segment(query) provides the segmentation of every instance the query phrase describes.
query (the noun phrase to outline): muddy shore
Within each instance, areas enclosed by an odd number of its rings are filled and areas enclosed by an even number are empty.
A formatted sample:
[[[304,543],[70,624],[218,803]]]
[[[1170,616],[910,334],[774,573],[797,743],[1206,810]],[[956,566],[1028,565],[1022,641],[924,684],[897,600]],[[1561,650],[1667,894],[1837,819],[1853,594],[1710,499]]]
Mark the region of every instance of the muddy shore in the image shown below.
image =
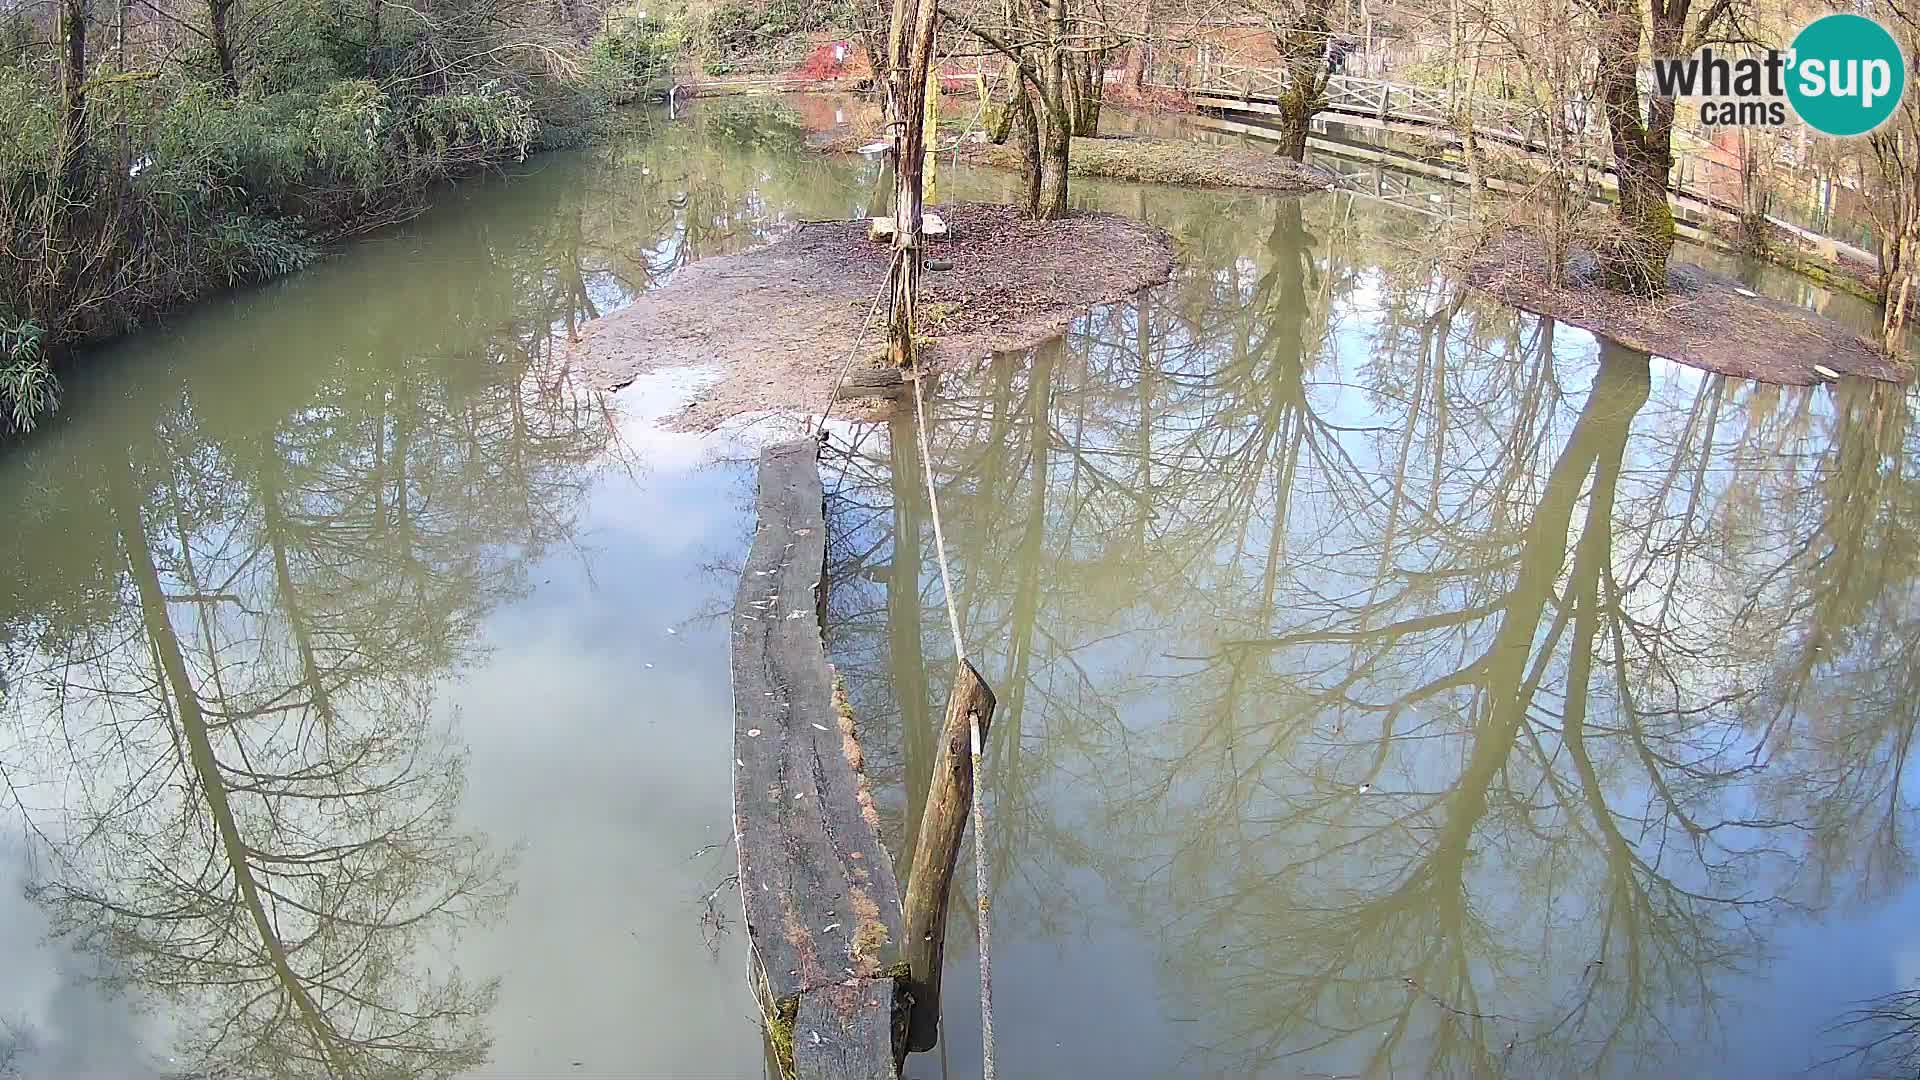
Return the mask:
[[[1847,326],[1804,308],[1753,294],[1733,279],[1676,259],[1669,261],[1667,293],[1652,300],[1630,297],[1596,284],[1597,262],[1589,251],[1574,249],[1563,285],[1549,285],[1547,254],[1537,238],[1524,230],[1509,229],[1492,237],[1463,261],[1468,284],[1510,305],[1592,331],[1627,346],[1711,372],[1787,385],[1808,385],[1824,381],[1816,365],[1843,374],[1902,384],[1913,379],[1914,370]]]
[[[718,369],[719,378],[669,423],[679,429],[708,430],[735,416],[770,410],[818,413],[828,399],[886,276],[890,250],[869,240],[863,220],[809,224],[765,248],[695,263],[627,308],[587,324],[573,348],[574,358],[603,389],[619,389],[646,372],[684,366]],[[1128,218],[1104,213],[1078,213],[1055,222],[1030,221],[1012,207],[964,202],[935,208],[950,223],[950,236],[930,242],[929,258],[949,260],[953,269],[924,274],[920,320],[929,337],[925,365],[932,371],[1040,343],[1064,330],[1073,318],[1102,303],[1114,302],[1170,278],[1175,260],[1171,240],[1163,230]],[[854,367],[872,369],[884,361],[884,310],[865,332]]]

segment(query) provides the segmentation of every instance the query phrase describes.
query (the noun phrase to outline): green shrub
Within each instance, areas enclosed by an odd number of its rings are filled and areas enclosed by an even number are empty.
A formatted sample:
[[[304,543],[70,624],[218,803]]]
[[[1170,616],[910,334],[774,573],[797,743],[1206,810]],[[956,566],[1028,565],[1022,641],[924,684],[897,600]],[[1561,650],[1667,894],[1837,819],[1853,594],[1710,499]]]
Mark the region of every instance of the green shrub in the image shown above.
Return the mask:
[[[629,100],[667,74],[688,36],[682,0],[666,0],[675,15],[649,15],[637,4],[611,12],[589,48],[520,46],[480,12],[453,7],[431,24],[392,4],[375,41],[359,0],[292,0],[245,41],[240,92],[228,93],[209,76],[210,67],[176,50],[158,71],[104,69],[86,97],[91,139],[68,177],[58,166],[63,107],[44,40],[0,55],[0,432],[26,430],[58,400],[53,366],[66,349],[127,330],[149,315],[220,287],[292,273],[318,258],[322,238],[402,215],[438,181],[589,136],[606,126],[614,105]],[[8,48],[20,20],[0,17],[0,51]]]
[[[19,432],[31,432],[40,417],[52,411],[57,402],[58,384],[46,362],[41,348],[43,329],[31,320],[15,321],[0,315],[0,427]]]
[[[14,7],[0,17],[0,64],[11,66],[25,66],[43,49],[42,37],[34,20],[23,5]]]
[[[399,120],[396,135],[411,155],[407,167],[419,177],[437,179],[454,174],[464,168],[497,160],[525,158],[538,132],[539,124],[526,97],[509,91],[497,81],[490,80],[471,87],[414,101],[411,108]]]
[[[686,41],[687,36],[684,22],[677,20],[670,22],[635,6],[608,11],[601,33],[593,41],[588,49],[589,67],[641,85],[670,74],[673,62]]]
[[[801,0],[722,0],[709,10],[704,21],[703,39],[711,51],[720,56],[734,57],[775,47],[795,33],[821,30],[850,23],[852,19],[852,5],[844,2],[817,4]]]
[[[135,142],[149,147],[137,166],[136,186],[152,197],[170,199],[189,215],[204,215],[228,201],[277,203],[297,188],[344,187],[365,196],[378,188],[386,177],[382,140],[388,109],[384,94],[369,80],[346,80],[262,96],[224,97],[207,84],[185,81]]]
[[[54,153],[57,113],[55,102],[45,91],[39,73],[14,67],[0,67],[0,138],[0,180],[10,184],[18,173],[42,171]]]
[[[262,218],[236,213],[213,223],[209,239],[214,266],[229,285],[281,276],[303,268],[318,258],[318,251],[308,243],[294,223],[284,218]]]

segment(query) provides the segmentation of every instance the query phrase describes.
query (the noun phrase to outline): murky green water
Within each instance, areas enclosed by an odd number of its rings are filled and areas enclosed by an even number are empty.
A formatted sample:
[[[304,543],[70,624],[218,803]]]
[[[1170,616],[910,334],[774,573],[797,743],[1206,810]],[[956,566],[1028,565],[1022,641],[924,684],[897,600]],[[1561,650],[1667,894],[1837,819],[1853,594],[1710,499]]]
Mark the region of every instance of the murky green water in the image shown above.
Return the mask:
[[[9,960],[0,969],[0,1051],[26,1076],[758,1075],[761,1059],[737,933],[704,942],[701,898],[732,870],[725,631],[709,617],[732,596],[725,568],[744,553],[751,479],[728,444],[660,433],[645,417],[698,377],[682,374],[603,403],[565,365],[568,329],[698,258],[759,243],[784,217],[845,213],[836,173],[763,131],[713,122],[631,137],[593,154],[539,159],[518,175],[459,189],[437,212],[282,284],[221,300],[114,349],[77,380],[58,424],[0,458],[0,637],[3,927]],[[725,893],[715,907],[737,925],[737,900]]]
[[[1000,1065],[1003,1076],[1791,1075],[1846,1044],[1823,1029],[1858,1000],[1920,979],[1910,855],[1915,439],[1902,395],[1758,388],[1599,348],[1588,335],[1466,298],[1416,265],[1424,218],[1352,195],[1292,199],[1089,185],[1087,201],[1158,221],[1181,237],[1189,267],[1173,284],[1080,321],[1064,341],[943,380],[930,434],[967,645],[1000,693],[991,775]],[[114,348],[76,380],[57,424],[0,456],[0,880],[0,1060],[24,1076],[761,1076],[736,898],[724,889],[731,729],[721,612],[751,524],[742,439],[664,434],[652,421],[706,376],[676,372],[602,400],[566,367],[566,335],[695,259],[755,245],[792,220],[857,213],[870,189],[864,165],[807,155],[800,126],[717,106],[454,193],[435,212],[285,283],[219,301]],[[909,423],[847,428],[834,470],[831,650],[852,684],[895,841],[908,833],[951,653]],[[978,1074],[968,904],[956,904],[946,1050],[909,1063],[909,1076]],[[943,175],[948,195],[994,197],[1007,177]],[[837,106],[799,101],[819,127]]]
[[[1002,1067],[1029,1076],[1791,1076],[1865,1041],[1866,1029],[1829,1030],[1855,1003],[1920,981],[1920,890],[1913,881],[1916,600],[1917,431],[1905,396],[1882,389],[1785,390],[1724,379],[1609,347],[1576,330],[1480,302],[1386,257],[1396,225],[1348,197],[1152,199],[1153,212],[1188,241],[1189,271],[1170,286],[1081,321],[1063,341],[943,381],[929,433],[965,643],[1000,695],[991,749],[998,1050]],[[889,767],[904,793],[926,772],[952,654],[908,426],[859,441],[841,486],[836,650],[857,673],[858,710],[901,732]],[[978,1075],[978,1025],[969,924],[949,965],[949,1051],[913,1075]]]

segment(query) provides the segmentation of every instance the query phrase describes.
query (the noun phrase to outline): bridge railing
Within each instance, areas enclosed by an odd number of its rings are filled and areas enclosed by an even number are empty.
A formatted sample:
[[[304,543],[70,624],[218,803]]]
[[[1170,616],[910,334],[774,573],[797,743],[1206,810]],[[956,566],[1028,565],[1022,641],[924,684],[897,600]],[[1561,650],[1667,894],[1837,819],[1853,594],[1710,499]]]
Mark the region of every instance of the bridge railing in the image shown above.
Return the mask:
[[[1328,76],[1319,112],[1374,118],[1383,125],[1390,122],[1453,130],[1460,126],[1456,95],[1448,89],[1340,74]],[[1203,59],[1189,93],[1241,99],[1249,112],[1273,112],[1272,101],[1289,87],[1292,74],[1286,69]],[[1502,141],[1534,154],[1546,150],[1547,112],[1520,102],[1477,96],[1471,102],[1471,125],[1477,137]],[[1613,164],[1599,147],[1604,136],[1597,102],[1581,99],[1568,103],[1568,124],[1578,158],[1604,176],[1612,173]],[[1670,180],[1669,189],[1680,206],[1727,220],[1740,220],[1745,209],[1693,184],[1689,158],[1682,158],[1678,175]],[[1872,265],[1878,263],[1876,254],[1770,215],[1768,221],[1832,258],[1845,256]],[[1701,135],[1681,130],[1675,138],[1704,144]]]
[[[1438,126],[1455,126],[1461,120],[1457,96],[1449,89],[1336,73],[1326,80],[1323,109],[1372,116],[1384,122],[1391,119]],[[1205,63],[1191,88],[1195,92],[1254,99],[1277,97],[1291,86],[1293,74],[1286,68],[1213,61]],[[1540,111],[1518,102],[1476,96],[1471,102],[1470,115],[1475,133],[1522,144],[1538,142],[1544,135],[1545,119]]]

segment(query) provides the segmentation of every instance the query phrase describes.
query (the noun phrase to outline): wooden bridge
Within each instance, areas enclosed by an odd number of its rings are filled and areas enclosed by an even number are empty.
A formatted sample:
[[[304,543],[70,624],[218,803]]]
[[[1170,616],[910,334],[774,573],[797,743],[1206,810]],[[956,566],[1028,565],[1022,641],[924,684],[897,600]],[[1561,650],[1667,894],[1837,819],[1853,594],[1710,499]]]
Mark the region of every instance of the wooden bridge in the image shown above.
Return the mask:
[[[1327,78],[1320,111],[1346,117],[1365,126],[1402,129],[1418,135],[1457,132],[1461,118],[1457,95],[1446,89],[1335,73]],[[1196,104],[1220,110],[1278,114],[1278,100],[1287,89],[1292,75],[1285,69],[1216,62],[1205,63],[1188,91]],[[1538,153],[1547,150],[1544,114],[1519,103],[1475,95],[1470,106],[1475,135]],[[1584,140],[1601,135],[1588,103],[1580,102],[1569,110],[1575,140]]]
[[[1462,120],[1470,117],[1474,137],[1537,156],[1548,152],[1545,112],[1519,102],[1474,95],[1463,112],[1459,97],[1448,89],[1342,74],[1328,76],[1317,112],[1319,119],[1348,126],[1384,130],[1457,148],[1462,144]],[[1256,137],[1272,137],[1270,119],[1281,112],[1279,101],[1293,78],[1287,69],[1206,61],[1186,89],[1192,102],[1223,122],[1206,126]],[[1684,141],[1668,194],[1684,237],[1723,246],[1710,238],[1715,225],[1740,221],[1744,208],[1700,190],[1695,177],[1697,157],[1689,156]],[[1605,139],[1596,102],[1579,99],[1569,104],[1568,119],[1576,155],[1602,190],[1613,194],[1619,189],[1612,162],[1600,152]],[[1845,258],[1874,267],[1878,255],[1769,215],[1767,221],[1830,262]],[[1395,164],[1435,178],[1466,182],[1465,170],[1383,150],[1365,154],[1368,160],[1398,159]],[[1675,139],[1705,145],[1697,135],[1676,130]],[[1489,181],[1489,187],[1522,190],[1526,185]]]

